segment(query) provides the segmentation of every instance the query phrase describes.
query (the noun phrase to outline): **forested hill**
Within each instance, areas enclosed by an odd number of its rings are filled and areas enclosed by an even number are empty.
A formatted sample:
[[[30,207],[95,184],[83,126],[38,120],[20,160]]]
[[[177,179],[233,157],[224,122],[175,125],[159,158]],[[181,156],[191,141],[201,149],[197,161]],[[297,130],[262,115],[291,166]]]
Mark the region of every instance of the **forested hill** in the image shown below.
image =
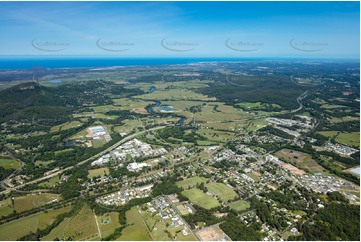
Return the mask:
[[[70,114],[77,109],[93,105],[102,105],[113,104],[110,95],[116,93],[121,93],[125,95],[140,94],[139,90],[129,90],[120,85],[111,84],[100,80],[95,80],[61,85],[57,87],[46,87],[34,82],[25,83],[0,91],[0,122],[6,122],[11,120],[18,121],[23,121],[28,122],[33,120],[34,116],[38,119],[45,119],[54,120],[59,118],[63,118]]]

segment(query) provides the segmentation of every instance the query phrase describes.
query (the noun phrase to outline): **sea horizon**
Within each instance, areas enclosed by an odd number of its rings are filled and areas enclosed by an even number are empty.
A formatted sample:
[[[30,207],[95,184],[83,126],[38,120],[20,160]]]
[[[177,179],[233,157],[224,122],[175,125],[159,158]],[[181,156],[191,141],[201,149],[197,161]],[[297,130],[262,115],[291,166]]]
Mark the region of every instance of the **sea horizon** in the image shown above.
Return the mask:
[[[334,57],[330,58],[326,57],[322,58],[290,57],[126,57],[104,56],[0,56],[0,70],[13,70],[30,69],[35,67],[52,68],[90,68],[128,66],[146,66],[169,65],[185,65],[190,64],[218,62],[218,63],[225,62],[245,62],[260,61],[258,62],[267,61],[315,61],[336,62],[334,61],[343,62],[354,62],[359,63],[359,58],[336,58]]]

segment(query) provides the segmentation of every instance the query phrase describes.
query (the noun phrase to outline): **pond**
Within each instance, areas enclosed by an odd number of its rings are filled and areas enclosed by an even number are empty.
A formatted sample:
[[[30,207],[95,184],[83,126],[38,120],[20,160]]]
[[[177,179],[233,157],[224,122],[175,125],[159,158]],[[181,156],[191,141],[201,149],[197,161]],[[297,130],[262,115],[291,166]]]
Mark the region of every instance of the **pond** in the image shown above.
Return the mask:
[[[175,109],[173,107],[169,106],[163,106],[156,108],[157,111],[162,112],[173,112]]]
[[[360,167],[356,167],[358,168],[355,168],[349,171],[352,173],[358,175],[360,175]]]

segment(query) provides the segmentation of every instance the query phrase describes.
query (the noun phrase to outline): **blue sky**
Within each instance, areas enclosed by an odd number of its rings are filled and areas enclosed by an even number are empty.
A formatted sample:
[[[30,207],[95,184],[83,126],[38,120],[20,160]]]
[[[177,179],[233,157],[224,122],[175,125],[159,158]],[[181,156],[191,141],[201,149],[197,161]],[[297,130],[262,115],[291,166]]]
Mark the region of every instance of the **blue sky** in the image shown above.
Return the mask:
[[[0,55],[80,55],[134,57],[275,57],[358,58],[360,50],[359,2],[0,2]]]

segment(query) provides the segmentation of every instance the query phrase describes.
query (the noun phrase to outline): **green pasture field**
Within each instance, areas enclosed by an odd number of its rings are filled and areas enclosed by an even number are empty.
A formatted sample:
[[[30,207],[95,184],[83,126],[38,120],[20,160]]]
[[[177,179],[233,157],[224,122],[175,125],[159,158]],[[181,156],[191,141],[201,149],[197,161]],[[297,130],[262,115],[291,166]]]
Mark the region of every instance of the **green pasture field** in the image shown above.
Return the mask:
[[[88,176],[86,177],[91,178],[99,176],[103,177],[104,175],[108,175],[109,173],[109,168],[100,168],[96,169],[88,170]]]
[[[113,233],[115,229],[120,227],[119,219],[118,215],[120,215],[116,212],[112,212],[99,216],[97,216],[97,219],[101,233],[103,239],[104,238],[112,234]],[[107,220],[109,222],[104,222]]]
[[[232,209],[237,211],[237,212],[245,210],[249,208],[250,208],[250,203],[244,200],[238,200],[240,201],[236,201],[229,204],[229,207]]]
[[[326,137],[331,138],[335,137],[335,141],[340,144],[353,146],[358,147],[360,146],[360,132],[349,132],[331,131],[320,131],[318,133]]]
[[[128,226],[124,229],[122,231],[122,235],[116,240],[129,241],[146,241],[151,240],[144,222],[143,218],[136,207],[132,207],[131,209],[126,212],[126,217]]]
[[[66,218],[55,228],[46,236],[41,239],[44,240],[51,241],[56,238],[63,239],[61,238],[71,237],[75,240],[86,240],[95,239],[100,240],[97,225],[95,220],[96,218],[92,210],[86,205],[75,215],[71,218]]]
[[[5,169],[15,169],[15,170],[19,168],[20,168],[20,162],[13,159],[9,157],[5,156],[0,156],[0,166],[4,168]]]
[[[44,193],[37,195],[33,194],[19,197],[15,197],[15,208],[17,212],[20,212],[32,209],[32,208],[42,206],[49,202],[55,200],[53,199],[58,199],[59,201],[59,195],[57,194]]]
[[[220,131],[208,129],[200,129],[195,132],[205,137],[210,141],[222,142],[223,143],[235,137],[235,133]]]
[[[201,184],[202,182],[205,183],[207,182],[207,179],[203,177],[195,176],[196,177],[189,178],[189,179],[176,182],[176,184],[178,187],[182,187],[184,189],[188,189],[189,186],[193,186],[191,187],[198,185],[196,184]]]
[[[220,206],[220,204],[217,200],[210,196],[204,193],[200,190],[196,188],[191,188],[193,189],[183,191],[182,194],[187,197],[188,197],[191,202],[197,205],[206,209],[209,209],[214,208]]]
[[[238,196],[236,192],[232,189],[226,186],[225,184],[221,183],[207,183],[206,186],[208,190],[219,198],[223,201],[226,202],[235,198]]]
[[[54,210],[50,210],[46,213],[42,212],[25,217],[0,225],[0,240],[5,241],[12,241],[17,240],[31,232],[36,232],[37,229],[45,229],[48,225],[52,224],[56,217],[61,214],[65,213],[71,210],[71,206]]]
[[[256,180],[256,182],[260,180],[260,179],[256,174],[252,173],[247,173],[246,175],[253,179],[255,182]]]
[[[53,187],[57,184],[58,184],[60,180],[59,177],[60,176],[55,176],[45,181],[38,184],[40,187],[49,188]]]
[[[197,93],[193,91],[187,89],[177,88],[173,88],[171,89],[163,90],[157,89],[152,93],[136,96],[133,98],[137,98],[145,100],[175,100],[173,101],[182,100],[195,100],[200,101],[215,100],[215,98],[212,98],[202,94]]]
[[[82,123],[76,120],[69,122],[54,126],[49,130],[52,132],[56,132],[61,130],[65,130],[77,127],[81,125]]]

